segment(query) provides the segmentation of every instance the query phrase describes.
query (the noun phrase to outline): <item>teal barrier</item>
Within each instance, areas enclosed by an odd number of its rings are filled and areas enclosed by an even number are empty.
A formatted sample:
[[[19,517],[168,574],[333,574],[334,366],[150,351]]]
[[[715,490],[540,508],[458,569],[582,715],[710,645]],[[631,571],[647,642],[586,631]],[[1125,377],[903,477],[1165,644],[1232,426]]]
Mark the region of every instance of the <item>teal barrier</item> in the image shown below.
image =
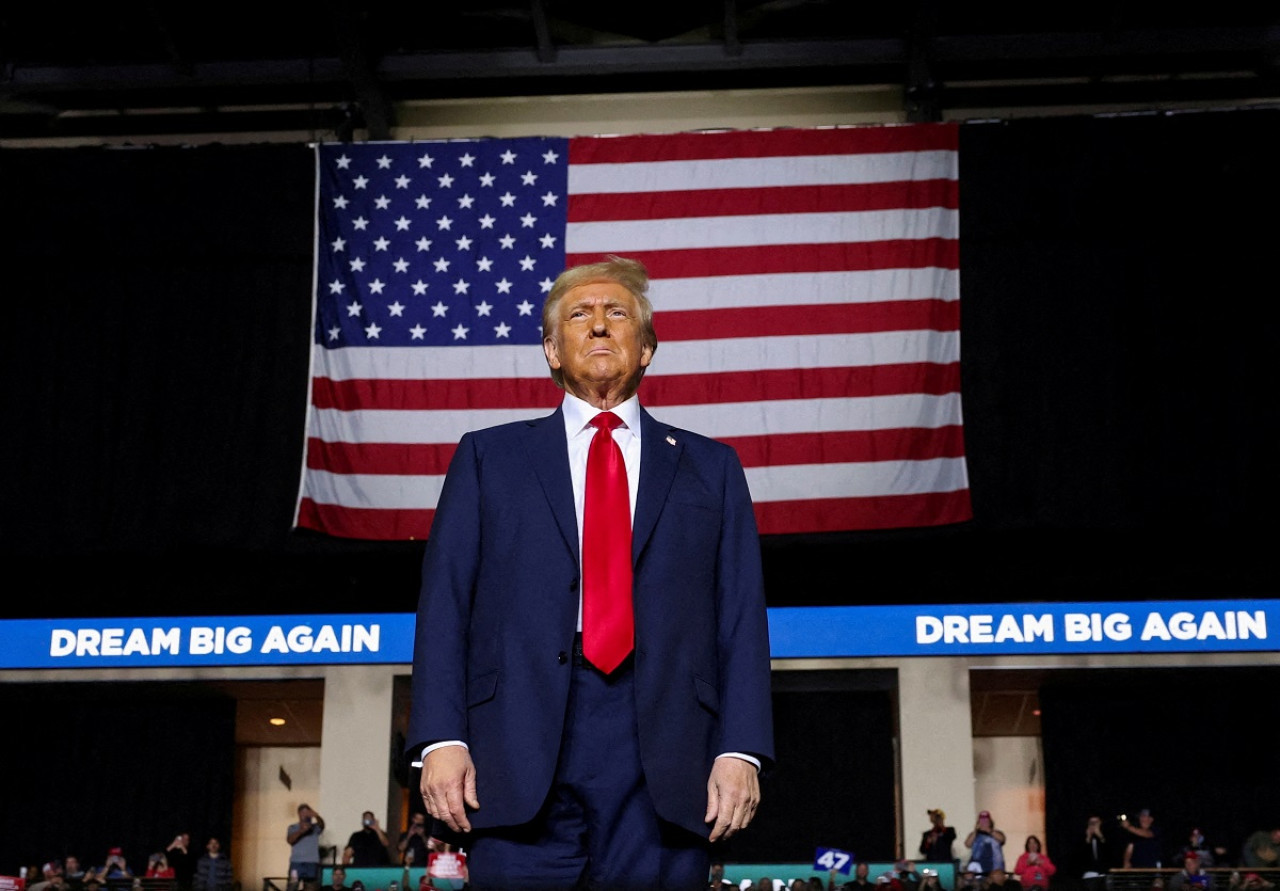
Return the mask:
[[[362,867],[346,866],[346,885],[349,889],[357,879],[364,885],[365,891],[390,891],[391,883],[395,882],[399,891],[417,891],[420,882],[426,871],[426,867],[415,867],[407,870],[403,867]],[[332,867],[323,867],[321,873],[321,891],[331,887],[332,883]],[[463,888],[462,880],[452,880],[452,888],[459,890]],[[435,879],[434,888],[444,888],[446,880]]]
[[[813,877],[821,879],[825,889],[829,875],[828,871],[814,870],[812,862],[800,863],[757,863],[747,864],[725,863],[724,879],[739,885],[744,879],[752,882],[751,891],[756,891],[755,884],[760,878],[768,878],[789,883],[794,879],[799,878],[807,882]],[[948,891],[956,889],[956,865],[954,861],[939,863],[912,860],[918,873],[927,867],[938,871],[939,885]],[[868,861],[868,876],[873,882],[878,875],[894,870],[895,861]],[[850,864],[849,874],[838,873],[835,880],[836,888],[854,878],[854,864]]]

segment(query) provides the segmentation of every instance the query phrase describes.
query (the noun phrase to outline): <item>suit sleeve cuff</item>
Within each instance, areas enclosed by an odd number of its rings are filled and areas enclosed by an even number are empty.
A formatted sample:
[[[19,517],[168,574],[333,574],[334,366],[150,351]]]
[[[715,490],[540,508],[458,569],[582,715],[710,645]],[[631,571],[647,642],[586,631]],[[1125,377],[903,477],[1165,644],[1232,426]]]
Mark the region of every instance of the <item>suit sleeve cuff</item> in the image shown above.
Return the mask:
[[[469,746],[464,742],[460,740],[445,740],[428,745],[423,748],[419,760],[410,763],[412,767],[422,767],[428,754],[437,749],[450,746],[459,746],[469,750]]]
[[[727,757],[731,757],[746,761],[754,765],[758,771],[762,768],[762,764],[760,760],[755,757],[745,753],[737,752],[726,752],[717,756],[717,759]]]

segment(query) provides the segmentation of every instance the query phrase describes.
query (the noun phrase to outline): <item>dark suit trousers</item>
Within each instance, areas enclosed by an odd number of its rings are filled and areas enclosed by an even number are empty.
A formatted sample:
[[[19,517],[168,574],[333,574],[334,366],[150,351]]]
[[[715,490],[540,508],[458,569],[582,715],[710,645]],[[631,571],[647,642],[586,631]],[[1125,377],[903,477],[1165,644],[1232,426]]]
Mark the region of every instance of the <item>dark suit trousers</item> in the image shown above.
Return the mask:
[[[578,658],[575,662],[563,738],[552,789],[537,819],[520,827],[478,831],[472,839],[468,860],[471,887],[477,891],[563,891],[578,889],[620,891],[704,889],[710,871],[707,841],[660,819],[655,812],[641,770],[634,692],[634,673],[628,661],[608,678]]]

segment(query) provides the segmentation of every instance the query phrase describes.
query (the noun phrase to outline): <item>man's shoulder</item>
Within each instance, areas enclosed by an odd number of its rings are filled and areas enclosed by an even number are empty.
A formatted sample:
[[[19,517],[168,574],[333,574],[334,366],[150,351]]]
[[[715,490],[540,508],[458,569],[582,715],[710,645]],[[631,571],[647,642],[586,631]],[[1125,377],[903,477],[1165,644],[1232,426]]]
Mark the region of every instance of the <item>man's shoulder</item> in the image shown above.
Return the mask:
[[[726,443],[697,432],[668,423],[650,414],[646,411],[644,415],[645,421],[649,428],[646,432],[655,432],[666,438],[698,452],[723,459],[731,457],[737,461],[737,452],[733,447]]]

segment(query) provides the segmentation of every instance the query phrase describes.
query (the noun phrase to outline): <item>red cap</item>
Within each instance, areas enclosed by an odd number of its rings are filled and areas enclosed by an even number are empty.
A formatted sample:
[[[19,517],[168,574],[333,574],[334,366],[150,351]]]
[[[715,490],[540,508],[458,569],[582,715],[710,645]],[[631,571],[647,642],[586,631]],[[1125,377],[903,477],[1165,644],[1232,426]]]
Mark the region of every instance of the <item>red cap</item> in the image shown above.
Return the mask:
[[[109,850],[109,855],[122,855],[122,848],[118,847],[114,847]]]
[[[990,812],[986,810],[981,810],[978,815],[979,818],[990,818]]]

